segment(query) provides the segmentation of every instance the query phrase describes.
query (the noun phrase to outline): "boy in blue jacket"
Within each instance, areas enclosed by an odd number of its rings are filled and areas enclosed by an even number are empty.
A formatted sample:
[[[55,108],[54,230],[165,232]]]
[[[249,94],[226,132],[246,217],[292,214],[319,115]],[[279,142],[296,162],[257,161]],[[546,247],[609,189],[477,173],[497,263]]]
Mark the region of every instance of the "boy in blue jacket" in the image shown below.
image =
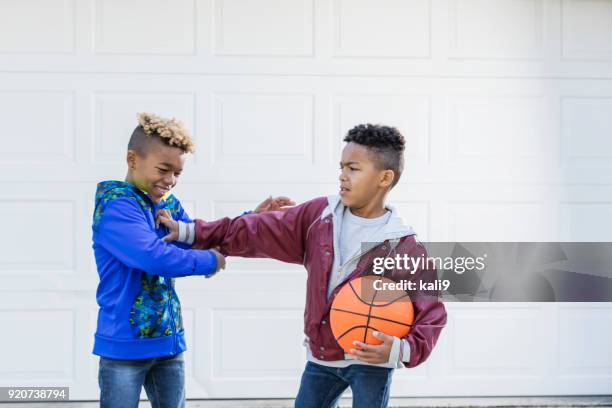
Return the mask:
[[[97,184],[93,222],[93,248],[100,280],[97,291],[99,310],[93,353],[100,356],[99,375],[100,407],[137,407],[141,390],[144,386],[153,407],[184,407],[185,398],[183,353],[186,349],[180,303],[174,288],[174,278],[195,275],[210,276],[226,266],[224,257],[214,249],[204,250],[190,249],[194,239],[193,224],[176,197],[170,193],[182,172],[186,153],[194,152],[192,139],[181,123],[151,114],[139,114],[139,123],[129,140],[127,156],[128,172],[125,181],[107,181]],[[155,224],[155,213],[160,210],[186,226],[179,232],[184,243],[167,243],[162,240],[167,230]],[[268,198],[254,212],[273,210],[292,203],[286,197]]]

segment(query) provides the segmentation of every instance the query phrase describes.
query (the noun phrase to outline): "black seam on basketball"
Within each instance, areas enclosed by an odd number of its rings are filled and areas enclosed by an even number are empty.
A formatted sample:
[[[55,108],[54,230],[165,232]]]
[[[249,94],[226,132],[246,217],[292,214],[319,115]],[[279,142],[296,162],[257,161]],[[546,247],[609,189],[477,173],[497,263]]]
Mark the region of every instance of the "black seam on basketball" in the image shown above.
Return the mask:
[[[409,294],[404,291],[404,293],[397,298],[391,301],[387,304],[391,304],[396,302],[405,297],[408,297],[410,300],[410,298]],[[376,306],[378,306],[377,304]]]
[[[403,294],[397,298],[384,304],[374,304],[371,306],[376,307],[385,307],[390,305],[400,300],[405,297],[407,297],[410,299],[409,295],[406,293]]]
[[[352,331],[352,330],[360,328],[366,328],[367,330],[367,326],[363,325],[358,325],[350,328],[340,335],[337,338],[338,341],[344,336]]]
[[[399,300],[405,297],[409,297],[410,296],[406,293],[395,299],[387,303],[378,305],[369,304],[364,300],[361,297],[356,291],[352,284],[352,282],[349,282],[349,286],[359,301],[369,306],[378,307],[384,307],[394,303]],[[375,290],[375,294],[379,291]]]
[[[377,319],[386,321],[405,326],[412,326],[412,324],[409,324],[381,317],[374,315],[370,316],[374,319]],[[364,317],[369,316],[365,314],[348,310],[335,308],[331,308],[331,310],[341,312],[357,315]]]
[[[369,326],[371,315],[372,305],[374,302],[378,291],[375,291],[372,297],[371,302],[369,306],[368,315],[366,323],[366,326]],[[363,343],[364,342],[365,343],[367,337],[368,329],[367,327],[364,333]]]
[[[411,327],[414,325],[412,324],[404,323],[397,321],[380,317],[374,315],[370,317],[373,320],[380,320],[393,323],[398,325]]]
[[[336,338],[338,342],[343,336],[344,336],[351,332],[353,329],[365,328],[366,333],[368,329],[373,329],[376,331],[380,331],[374,326],[361,325],[357,325],[350,328]],[[365,344],[365,339],[364,342]]]
[[[355,295],[358,299],[358,300],[367,305],[367,302],[361,298],[361,297],[357,292],[354,287],[352,283],[352,281],[350,281],[348,282],[349,286]]]

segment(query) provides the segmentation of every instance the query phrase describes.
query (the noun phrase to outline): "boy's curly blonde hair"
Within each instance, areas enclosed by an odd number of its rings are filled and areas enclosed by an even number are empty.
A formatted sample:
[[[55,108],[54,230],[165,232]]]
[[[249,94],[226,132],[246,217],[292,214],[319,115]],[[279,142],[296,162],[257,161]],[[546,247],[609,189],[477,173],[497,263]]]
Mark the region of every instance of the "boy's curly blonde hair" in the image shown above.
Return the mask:
[[[146,135],[159,137],[165,144],[176,147],[187,153],[193,153],[195,149],[194,143],[187,130],[182,123],[178,121],[174,118],[168,119],[152,113],[138,113],[138,122]]]

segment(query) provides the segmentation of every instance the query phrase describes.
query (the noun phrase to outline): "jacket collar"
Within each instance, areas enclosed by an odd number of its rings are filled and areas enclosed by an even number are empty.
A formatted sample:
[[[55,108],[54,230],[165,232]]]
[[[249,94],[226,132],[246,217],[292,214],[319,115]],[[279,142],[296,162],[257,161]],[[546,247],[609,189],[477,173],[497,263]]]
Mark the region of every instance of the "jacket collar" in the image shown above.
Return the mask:
[[[391,211],[391,215],[386,225],[373,239],[374,242],[382,242],[386,240],[398,240],[406,236],[416,235],[416,233],[412,227],[405,224],[403,220],[399,215],[395,207],[386,204],[385,208]],[[327,197],[328,205],[323,211],[320,218],[324,218],[333,213],[333,224],[335,229],[339,231],[339,225],[343,212],[346,207],[343,205],[339,195],[331,195]]]
[[[107,180],[109,181],[103,181],[98,184],[96,193],[96,197],[100,197],[112,190],[119,188],[128,189],[145,198],[149,201],[153,208],[164,208],[168,202],[173,200],[169,200],[172,195],[171,191],[167,192],[157,204],[152,200],[147,192],[126,181]]]

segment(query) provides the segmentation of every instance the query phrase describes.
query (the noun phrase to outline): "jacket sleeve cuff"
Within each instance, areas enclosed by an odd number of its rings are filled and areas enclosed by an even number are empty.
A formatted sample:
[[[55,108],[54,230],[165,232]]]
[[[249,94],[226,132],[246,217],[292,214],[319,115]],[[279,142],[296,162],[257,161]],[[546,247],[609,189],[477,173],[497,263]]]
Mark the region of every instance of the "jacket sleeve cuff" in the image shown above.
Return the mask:
[[[178,235],[177,241],[190,245],[193,245],[195,238],[195,223],[191,222],[187,223],[180,221],[178,221],[179,237]]]
[[[201,251],[193,251],[196,256],[196,264],[195,268],[198,275],[211,275],[215,273],[217,269],[217,259],[215,255],[212,251],[208,250],[203,250]]]
[[[186,243],[192,246],[195,239],[195,223],[191,222],[192,223],[187,223],[188,237]]]
[[[393,337],[393,342],[389,356],[388,363],[396,364],[399,362],[401,341],[398,337]]]
[[[409,342],[405,339],[401,339],[402,345],[401,362],[407,363],[411,360],[410,359],[411,350]]]

